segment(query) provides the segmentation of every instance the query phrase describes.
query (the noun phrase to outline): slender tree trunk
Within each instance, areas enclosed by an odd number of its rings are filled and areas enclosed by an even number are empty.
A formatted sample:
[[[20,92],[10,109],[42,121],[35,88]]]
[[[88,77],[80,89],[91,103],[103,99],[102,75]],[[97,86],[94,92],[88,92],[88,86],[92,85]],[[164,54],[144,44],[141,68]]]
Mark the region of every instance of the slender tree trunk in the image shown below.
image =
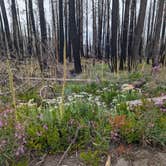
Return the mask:
[[[82,72],[81,63],[80,56],[79,52],[80,53],[79,43],[78,40],[79,42],[78,34],[76,26],[75,10],[75,0],[69,0],[69,19],[70,31],[71,41],[72,49],[74,60],[74,68],[76,73],[78,74]]]
[[[64,33],[63,18],[63,0],[59,0],[59,62],[62,63],[63,63],[63,59],[64,45]]]
[[[147,4],[147,0],[141,0],[140,9],[138,19],[134,32],[134,39],[132,47],[131,53],[134,59],[134,63],[137,65],[139,58],[139,51],[141,39],[144,27],[144,23],[146,11]]]
[[[92,0],[92,8],[93,22],[93,53],[94,55],[92,56],[96,56],[97,54],[97,35],[96,20],[96,7],[95,0]]]
[[[156,16],[156,23],[154,33],[155,34],[154,37],[153,57],[153,63],[154,65],[158,65],[159,61],[160,45],[160,35],[162,23],[162,17],[164,9],[164,0],[159,0],[158,3],[158,8]]]
[[[88,5],[88,0],[86,0],[86,57],[89,58],[89,42],[88,44],[89,40],[88,42],[89,38],[88,29],[89,19],[88,14],[89,14],[88,12],[89,8],[88,7],[89,3]]]
[[[4,23],[4,27],[6,35],[8,46],[8,47],[10,51],[11,53],[12,51],[12,42],[11,35],[9,27],[9,23],[8,20],[5,6],[4,1],[5,0],[0,0],[0,5],[2,13]]]
[[[122,39],[122,46],[121,51],[120,66],[120,70],[123,70],[124,68],[124,64],[126,61],[126,57],[128,56],[128,52],[127,48],[128,44],[128,33],[129,29],[128,31],[129,27],[129,18],[130,4],[131,0],[126,0],[125,7],[125,11],[124,18],[123,29],[122,27],[123,31],[122,36],[123,36]]]
[[[117,62],[118,58],[117,60],[118,54],[118,34],[119,18],[119,0],[113,0],[112,5],[112,33],[111,48],[111,56],[112,68],[112,72],[116,71],[117,73]]]

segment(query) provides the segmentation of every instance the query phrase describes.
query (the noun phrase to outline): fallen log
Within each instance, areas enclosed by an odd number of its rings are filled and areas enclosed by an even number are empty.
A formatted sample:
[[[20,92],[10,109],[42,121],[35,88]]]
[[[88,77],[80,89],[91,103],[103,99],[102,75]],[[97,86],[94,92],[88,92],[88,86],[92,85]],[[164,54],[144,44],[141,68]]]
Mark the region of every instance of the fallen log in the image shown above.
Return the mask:
[[[97,80],[87,79],[70,79],[56,78],[49,78],[35,77],[19,77],[17,78],[21,80],[25,80],[40,81],[49,81],[62,82],[66,81],[67,82],[86,82],[90,83],[97,82]]]
[[[162,105],[160,104],[164,103],[165,100],[166,102],[166,95],[164,96],[152,98],[147,98],[146,101],[151,102],[152,102],[156,105]],[[127,102],[128,105],[132,107],[133,106],[139,106],[143,104],[143,101],[141,100],[135,100]]]

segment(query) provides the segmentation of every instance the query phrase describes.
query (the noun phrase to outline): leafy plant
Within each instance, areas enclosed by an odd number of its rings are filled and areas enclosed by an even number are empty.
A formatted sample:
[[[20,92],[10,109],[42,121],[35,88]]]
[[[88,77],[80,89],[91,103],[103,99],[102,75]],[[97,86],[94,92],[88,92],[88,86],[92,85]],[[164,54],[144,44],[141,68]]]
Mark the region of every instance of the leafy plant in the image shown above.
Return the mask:
[[[86,165],[97,166],[98,166],[100,162],[98,161],[100,161],[98,151],[90,151],[90,150],[87,152],[82,152],[80,155],[80,159],[84,161]]]

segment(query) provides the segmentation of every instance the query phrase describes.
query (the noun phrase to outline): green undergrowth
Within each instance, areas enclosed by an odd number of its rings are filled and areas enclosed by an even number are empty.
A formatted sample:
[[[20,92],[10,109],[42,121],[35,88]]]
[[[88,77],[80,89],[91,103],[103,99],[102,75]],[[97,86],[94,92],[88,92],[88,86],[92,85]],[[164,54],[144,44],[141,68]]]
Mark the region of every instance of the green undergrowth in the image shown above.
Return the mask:
[[[97,166],[101,164],[101,157],[105,156],[110,149],[110,145],[118,143],[142,145],[154,146],[159,146],[163,148],[166,146],[166,115],[165,111],[166,107],[166,103],[161,103],[157,106],[147,101],[146,98],[164,93],[165,86],[161,81],[161,85],[151,84],[154,88],[151,92],[147,84],[141,89],[137,90],[121,91],[121,85],[127,82],[127,79],[122,82],[118,81],[115,83],[108,81],[103,82],[99,84],[96,83],[86,84],[67,83],[65,90],[64,102],[62,103],[61,91],[63,86],[55,84],[54,87],[55,93],[58,94],[51,102],[46,100],[42,101],[36,88],[24,93],[17,95],[18,99],[27,102],[27,104],[21,105],[17,105],[16,110],[10,109],[0,110],[0,151],[4,154],[0,156],[0,165],[4,165],[7,163],[17,165],[23,163],[29,153],[37,155],[42,155],[46,153],[51,154],[60,154],[64,152],[75,138],[76,132],[78,129],[78,134],[69,152],[80,151],[80,159],[87,165]],[[137,99],[141,99],[144,105],[131,108],[126,102]],[[142,78],[142,74],[141,73],[132,73],[129,78],[131,82]],[[15,164],[17,160],[21,162],[19,164]],[[32,101],[29,106],[29,100]],[[149,77],[147,80],[150,82]]]

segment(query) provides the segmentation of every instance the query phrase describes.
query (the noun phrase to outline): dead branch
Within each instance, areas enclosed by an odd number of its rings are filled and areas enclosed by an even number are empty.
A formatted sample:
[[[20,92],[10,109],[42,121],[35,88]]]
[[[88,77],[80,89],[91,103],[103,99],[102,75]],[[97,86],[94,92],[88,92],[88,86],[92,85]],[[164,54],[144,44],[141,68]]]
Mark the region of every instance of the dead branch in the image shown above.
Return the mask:
[[[47,154],[44,154],[41,160],[41,162],[40,160],[37,164],[36,162],[36,166],[39,166],[43,164],[45,160],[45,159],[47,156]]]
[[[75,137],[74,138],[68,147],[67,150],[66,150],[61,158],[58,163],[57,166],[60,166],[68,153],[70,150],[73,144],[76,142],[80,128],[81,127],[78,127],[75,133]]]
[[[28,80],[39,81],[43,81],[41,80],[45,81],[49,81],[62,82],[66,81],[69,82],[90,82],[88,83],[96,82],[96,80],[86,79],[65,79],[65,80],[62,78],[49,78],[35,77],[17,77],[21,80]]]

